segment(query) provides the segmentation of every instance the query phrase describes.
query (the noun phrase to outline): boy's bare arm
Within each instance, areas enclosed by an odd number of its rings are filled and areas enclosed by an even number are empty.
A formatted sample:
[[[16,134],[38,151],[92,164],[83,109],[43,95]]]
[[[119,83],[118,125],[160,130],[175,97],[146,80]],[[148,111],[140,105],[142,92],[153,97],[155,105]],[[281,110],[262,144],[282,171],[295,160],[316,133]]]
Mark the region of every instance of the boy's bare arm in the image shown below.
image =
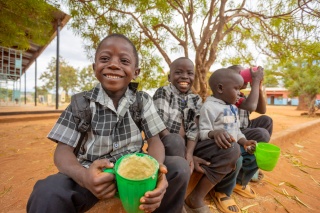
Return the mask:
[[[259,94],[259,98],[257,108],[255,111],[261,114],[265,114],[266,112],[266,103],[265,98],[263,94],[262,86],[262,82],[260,83]]]
[[[239,108],[242,109],[252,112],[257,110],[259,104],[260,98],[260,87],[261,89],[260,85],[263,79],[263,74],[264,76],[263,69],[264,68],[258,67],[257,71],[253,72],[252,73],[252,77],[251,90],[247,98],[240,104]],[[262,97],[263,99],[263,94]]]
[[[54,155],[54,160],[55,164],[60,172],[70,177],[81,186],[86,188],[92,192],[96,197],[100,199],[105,198],[109,198],[113,197],[116,191],[113,174],[103,172],[103,168],[112,168],[113,164],[106,159],[94,161],[88,169],[83,167],[78,161],[76,157],[73,152],[74,148],[68,145],[59,142],[56,148]]]
[[[152,137],[148,139],[147,138],[148,146],[148,154],[156,159],[159,163],[159,164],[163,164],[165,157],[165,150],[162,141],[160,139],[159,135],[156,135]]]
[[[193,153],[196,145],[196,141],[192,140],[187,140],[187,145],[185,157],[188,163],[190,170],[191,174],[192,173],[194,168]]]

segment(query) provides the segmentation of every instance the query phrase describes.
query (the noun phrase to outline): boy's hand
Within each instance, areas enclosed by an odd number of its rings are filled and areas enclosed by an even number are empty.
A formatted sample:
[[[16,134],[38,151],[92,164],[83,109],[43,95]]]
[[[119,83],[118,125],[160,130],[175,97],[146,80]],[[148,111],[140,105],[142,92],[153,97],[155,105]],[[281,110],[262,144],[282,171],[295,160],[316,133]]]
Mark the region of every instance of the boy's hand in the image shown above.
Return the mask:
[[[194,167],[196,167],[193,169],[200,173],[204,174],[204,171],[200,165],[203,164],[209,166],[211,163],[203,159],[196,156],[193,156],[194,163]]]
[[[110,163],[109,160],[105,159],[100,159],[102,160],[98,160],[94,161],[88,169],[87,168],[83,178],[82,178],[84,183],[84,187],[91,191],[97,198],[102,199],[110,198],[114,196],[116,192],[116,188],[114,180],[115,180],[115,176],[111,173],[103,172],[104,167],[105,168],[113,168],[113,163]]]
[[[252,82],[258,82],[260,85],[261,80],[262,81],[264,77],[264,68],[263,68],[260,66],[258,66],[256,71],[252,71],[251,67],[250,69],[252,78]]]
[[[168,183],[165,174],[167,173],[167,169],[166,166],[161,164],[159,168],[159,171],[157,184],[156,188],[152,191],[150,191],[146,192],[144,196],[140,199],[141,205],[139,206],[139,210],[140,209],[147,213],[148,212],[152,212],[157,208],[160,206],[162,200],[168,186]]]
[[[246,143],[245,141],[243,146],[247,153],[252,154],[253,154],[256,148],[256,143],[258,143],[254,140],[247,140]]]
[[[226,149],[231,147],[231,143],[234,142],[235,142],[235,140],[226,130],[222,129],[218,130],[210,131],[208,136],[210,137],[208,138],[214,139],[218,147]]]

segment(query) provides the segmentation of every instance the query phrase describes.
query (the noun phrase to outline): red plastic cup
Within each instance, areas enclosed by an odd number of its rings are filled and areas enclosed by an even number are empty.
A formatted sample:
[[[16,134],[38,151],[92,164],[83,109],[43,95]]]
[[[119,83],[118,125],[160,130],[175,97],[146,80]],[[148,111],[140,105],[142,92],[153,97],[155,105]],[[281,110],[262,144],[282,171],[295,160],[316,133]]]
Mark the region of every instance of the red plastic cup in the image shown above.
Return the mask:
[[[240,75],[243,77],[244,81],[244,83],[252,82],[252,78],[250,68],[248,68],[240,71]],[[257,67],[253,67],[251,68],[253,72],[256,71],[257,71]]]

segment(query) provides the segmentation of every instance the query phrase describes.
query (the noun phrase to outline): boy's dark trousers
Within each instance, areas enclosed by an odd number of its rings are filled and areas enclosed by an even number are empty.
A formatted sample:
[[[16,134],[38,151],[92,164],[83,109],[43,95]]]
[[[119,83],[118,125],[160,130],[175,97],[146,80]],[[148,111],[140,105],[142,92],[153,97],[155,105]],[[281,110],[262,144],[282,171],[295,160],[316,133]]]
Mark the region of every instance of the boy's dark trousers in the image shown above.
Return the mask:
[[[57,213],[55,212],[64,213],[83,212],[87,211],[95,205],[99,200],[88,190],[79,185],[66,175],[59,173],[47,177],[45,180],[40,180],[36,183],[28,201],[27,208],[27,212],[34,213],[39,213],[47,212]],[[182,157],[178,156],[166,156],[164,164],[165,164],[168,170],[166,177],[169,185],[163,198],[160,207],[156,209],[155,213],[181,213],[184,203],[184,199],[190,176],[190,170],[186,160]]]
[[[268,116],[264,115],[262,115],[250,121],[250,126],[242,131],[242,132],[248,140],[254,140],[258,142],[269,142],[272,134],[273,127],[273,123],[272,119]],[[258,165],[257,165],[255,156],[248,153],[241,146],[241,151],[243,159],[242,166],[242,167],[239,172],[237,179],[237,183],[243,185],[247,185],[253,176],[257,171],[258,169]]]
[[[248,128],[242,130],[242,132],[246,137],[247,140],[255,140],[258,142],[269,142],[272,134],[273,128],[273,123],[272,119],[269,116],[263,115],[251,120],[249,125]]]

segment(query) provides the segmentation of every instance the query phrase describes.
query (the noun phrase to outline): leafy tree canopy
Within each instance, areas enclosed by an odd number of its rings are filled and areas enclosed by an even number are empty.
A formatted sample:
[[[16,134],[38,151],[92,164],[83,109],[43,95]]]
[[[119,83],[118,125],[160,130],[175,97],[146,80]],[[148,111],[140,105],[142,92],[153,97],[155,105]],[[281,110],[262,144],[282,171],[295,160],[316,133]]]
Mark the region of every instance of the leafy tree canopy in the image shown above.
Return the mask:
[[[292,61],[289,61],[283,65],[283,71],[284,77],[283,77],[286,88],[290,91],[292,96],[300,96],[305,97],[304,100],[309,108],[309,113],[312,114],[314,113],[314,105],[317,94],[320,94],[320,42],[310,42],[306,41],[301,43],[300,47],[300,52],[294,57]]]
[[[316,16],[307,8],[313,8],[313,12],[319,10],[319,3],[311,1],[279,0],[272,0],[268,1],[260,0],[255,1],[213,0],[209,1],[203,0],[177,1],[167,0],[138,0],[134,1],[124,0],[80,0],[67,0],[72,18],[72,26],[88,43],[87,49],[89,57],[93,55],[94,49],[102,38],[111,33],[121,33],[126,35],[134,42],[141,56],[142,77],[147,87],[159,87],[158,82],[148,79],[156,79],[160,75],[166,75],[161,65],[162,60],[168,65],[174,60],[169,57],[175,55],[188,57],[194,61],[196,73],[194,88],[204,98],[207,94],[207,74],[213,64],[218,62],[223,65],[240,64],[255,65],[256,54],[248,51],[250,46],[255,47],[260,54],[273,54],[268,56],[273,59],[282,60],[284,44],[295,44],[291,41],[298,37],[306,39],[312,34],[312,39],[318,39]],[[289,50],[284,53],[289,55]],[[293,32],[301,32],[296,34]]]
[[[0,30],[0,46],[9,47],[14,47],[21,50],[27,50],[30,46],[29,42],[31,41],[34,43],[41,45],[45,45],[49,40],[52,33],[53,12],[57,9],[44,0],[0,0]],[[50,4],[54,2],[49,1]]]

